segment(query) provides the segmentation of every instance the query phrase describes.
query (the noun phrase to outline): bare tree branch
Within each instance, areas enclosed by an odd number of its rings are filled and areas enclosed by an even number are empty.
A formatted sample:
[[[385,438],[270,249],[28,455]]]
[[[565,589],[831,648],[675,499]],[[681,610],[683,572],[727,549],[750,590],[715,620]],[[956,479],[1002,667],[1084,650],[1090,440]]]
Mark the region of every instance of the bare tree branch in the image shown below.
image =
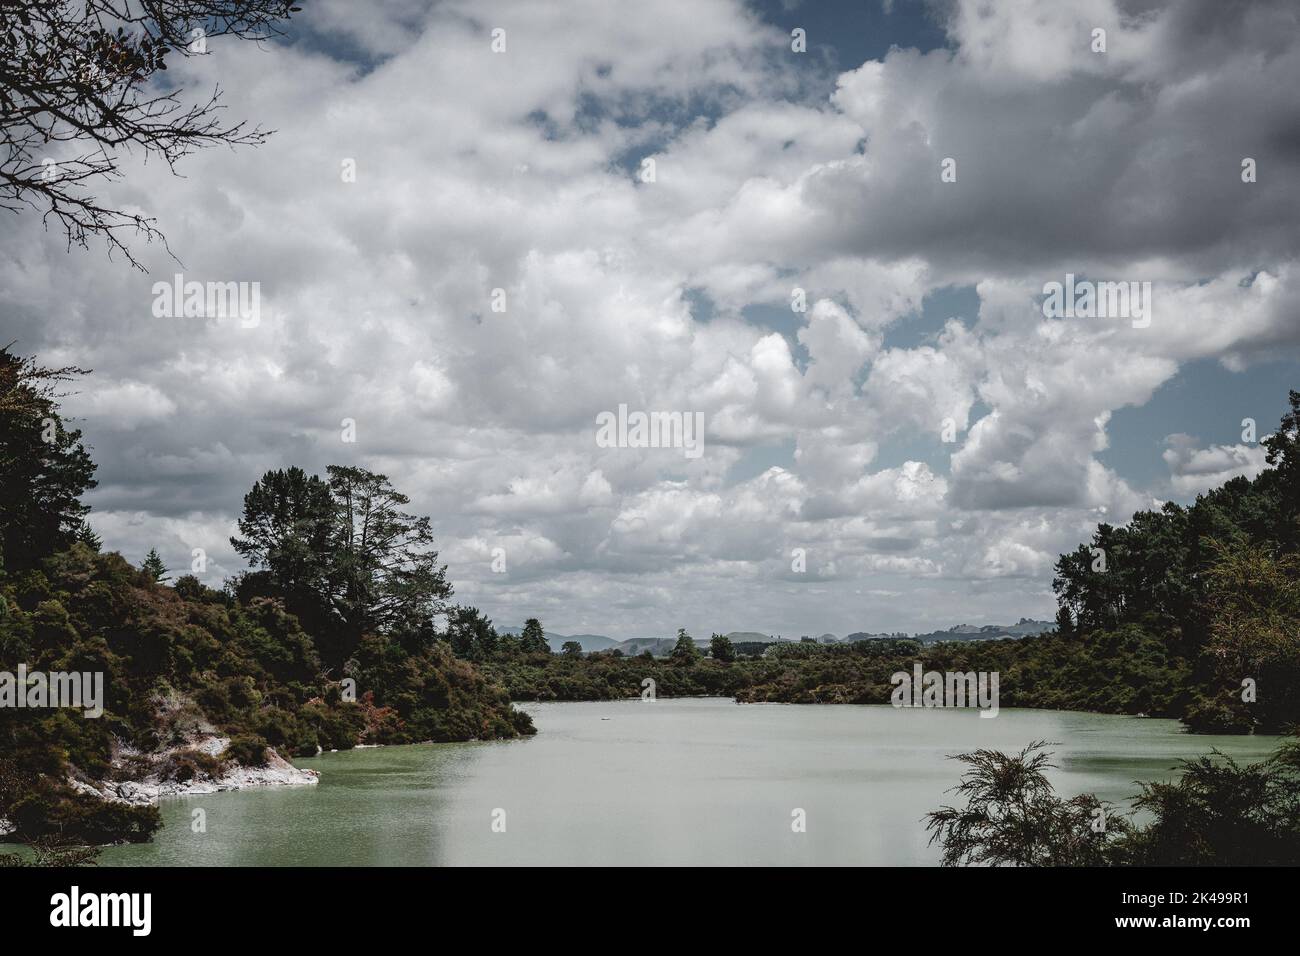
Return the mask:
[[[177,162],[195,150],[214,145],[260,145],[271,132],[241,122],[222,126],[219,87],[207,99],[186,106],[165,81],[168,56],[206,56],[210,39],[227,36],[259,42],[279,34],[278,25],[300,9],[293,0],[0,0],[0,209],[17,214],[26,208],[39,212],[47,229],[52,221],[64,230],[68,246],[86,247],[92,237],[105,241],[110,255],[121,253],[134,267],[143,269],[126,243],[133,237],[167,244],[151,215],[108,205],[97,198],[93,187],[120,178],[121,160],[137,148],[162,160],[174,173]]]

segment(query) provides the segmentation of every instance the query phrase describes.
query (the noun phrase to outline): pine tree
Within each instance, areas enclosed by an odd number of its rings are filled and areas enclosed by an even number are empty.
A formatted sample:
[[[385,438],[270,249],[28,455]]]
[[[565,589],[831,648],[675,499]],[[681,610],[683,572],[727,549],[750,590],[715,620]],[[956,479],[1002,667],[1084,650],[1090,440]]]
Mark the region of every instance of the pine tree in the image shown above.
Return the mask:
[[[60,387],[86,372],[78,367],[44,368],[31,359],[15,355],[6,347],[0,349],[0,563],[10,571],[32,567],[48,555],[73,543],[88,507],[80,503],[80,496],[96,484],[93,478],[95,467],[81,441],[81,431],[68,428],[59,411]]]
[[[521,649],[524,653],[551,653],[551,648],[545,637],[543,626],[537,618],[529,618],[525,623],[520,639]]]
[[[163,583],[167,577],[169,573],[156,549],[151,548],[141,567],[142,570],[150,575],[155,582]]]
[[[76,541],[87,546],[94,552],[99,553],[102,549],[103,544],[102,539],[93,529],[88,521],[83,520],[75,535]]]
[[[1073,636],[1074,632],[1074,621],[1070,610],[1068,606],[1061,606],[1058,610],[1056,617],[1057,632],[1060,636],[1067,637]]]
[[[679,628],[677,634],[677,641],[670,655],[673,660],[684,663],[691,663],[700,657],[700,651],[684,628]]]

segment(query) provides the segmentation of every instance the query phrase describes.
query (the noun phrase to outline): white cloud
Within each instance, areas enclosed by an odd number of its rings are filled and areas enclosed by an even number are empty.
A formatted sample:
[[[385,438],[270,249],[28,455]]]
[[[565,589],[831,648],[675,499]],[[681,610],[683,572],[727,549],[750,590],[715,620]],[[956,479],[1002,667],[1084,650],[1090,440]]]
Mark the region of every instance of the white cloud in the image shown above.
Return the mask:
[[[1175,493],[1181,496],[1191,496],[1205,492],[1235,477],[1242,476],[1253,479],[1266,467],[1266,450],[1261,444],[1213,445],[1205,448],[1197,447],[1196,438],[1179,432],[1166,438],[1167,447],[1162,456],[1169,468],[1171,484]]]
[[[1050,563],[1101,519],[1120,520],[1168,488],[1141,487],[1103,460],[1115,411],[1143,406],[1190,361],[1217,360],[1235,370],[1298,348],[1300,196],[1293,188],[1300,46],[1285,4],[1258,2],[1229,17],[1203,4],[958,3],[946,24],[953,50],[897,50],[843,73],[830,100],[816,98],[786,35],[735,0],[679,0],[651,5],[391,2],[375,6],[329,1],[300,14],[311,41],[261,50],[226,42],[174,72],[199,89],[220,78],[232,113],[278,130],[263,149],[192,155],[177,178],[134,161],[108,195],[156,213],[189,278],[261,282],[261,325],[152,317],[150,283],[182,269],[158,247],[139,250],[152,273],[141,277],[96,253],[72,252],[28,216],[0,235],[7,336],[48,363],[95,367],[74,408],[100,462],[96,528],[132,556],[156,544],[170,562],[204,546],[230,574],[239,568],[225,541],[246,487],[267,467],[355,462],[385,471],[434,520],[459,594],[507,624],[538,613],[553,629],[631,635],[750,627],[786,633],[906,628],[1051,612]],[[1040,307],[1042,285],[1066,274],[1153,282],[1153,323],[1046,319]],[[618,407],[704,413],[706,454],[695,462],[672,450],[598,448],[595,415]],[[1197,446],[1178,437],[1165,453],[1173,492],[1186,495],[1261,467],[1258,447]],[[980,311],[912,337],[927,295],[975,284]],[[1259,183],[1240,182],[1240,153],[1258,159]],[[657,182],[636,182],[642,157],[656,158]],[[957,158],[958,182],[940,183],[939,160]],[[508,53],[489,51],[491,27],[507,29]],[[1107,54],[1088,49],[1094,25],[1108,29]],[[490,571],[495,546],[506,548],[510,573]],[[340,441],[341,419],[356,419],[358,443]],[[794,547],[810,556],[805,575],[790,569]],[[805,290],[809,312],[790,311],[794,288]],[[346,158],[357,160],[357,182],[339,178]],[[954,419],[956,442],[941,442],[944,418]],[[505,290],[506,312],[492,311],[493,289]]]

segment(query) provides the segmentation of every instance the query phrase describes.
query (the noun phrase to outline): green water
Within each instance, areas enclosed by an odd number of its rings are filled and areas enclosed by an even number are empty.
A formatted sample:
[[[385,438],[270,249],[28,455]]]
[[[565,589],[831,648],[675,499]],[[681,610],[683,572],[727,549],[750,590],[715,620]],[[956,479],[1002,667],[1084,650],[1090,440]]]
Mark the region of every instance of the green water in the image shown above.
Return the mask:
[[[526,704],[540,731],[535,738],[516,741],[379,748],[324,755],[298,763],[321,771],[320,785],[204,795],[163,801],[164,827],[151,844],[110,848],[102,865],[650,865],[677,864],[799,865],[820,864],[930,865],[938,859],[927,843],[921,816],[952,798],[944,792],[958,781],[959,765],[944,756],[979,747],[1016,751],[1035,738],[1059,742],[1053,781],[1064,796],[1089,791],[1118,803],[1135,793],[1135,780],[1173,779],[1175,761],[1217,748],[1241,760],[1260,759],[1273,750],[1277,737],[1191,737],[1174,721],[1046,711],[1005,710],[990,720],[971,710],[900,710],[885,706],[804,705],[738,705],[722,699]],[[806,811],[806,833],[791,832],[792,809]],[[206,833],[194,833],[191,824],[196,807],[206,813]],[[493,832],[494,810],[505,810],[505,832]]]

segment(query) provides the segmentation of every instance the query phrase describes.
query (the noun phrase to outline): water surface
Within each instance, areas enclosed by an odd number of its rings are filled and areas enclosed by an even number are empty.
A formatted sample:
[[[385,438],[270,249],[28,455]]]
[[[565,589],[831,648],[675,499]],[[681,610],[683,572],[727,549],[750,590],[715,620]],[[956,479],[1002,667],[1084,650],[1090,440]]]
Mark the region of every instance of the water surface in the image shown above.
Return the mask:
[[[888,706],[736,704],[725,698],[528,704],[540,733],[523,740],[364,749],[296,761],[321,772],[319,786],[244,791],[164,800],[164,827],[150,844],[109,848],[101,859],[102,865],[710,865],[933,865],[939,853],[927,845],[922,815],[950,800],[961,767],[946,755],[982,747],[1016,752],[1034,738],[1058,742],[1053,782],[1064,797],[1088,791],[1118,804],[1138,791],[1135,781],[1173,780],[1177,760],[1218,749],[1240,760],[1254,761],[1271,753],[1279,738],[1185,735],[1176,721],[1063,712],[1003,709],[995,719],[980,718],[976,710],[896,709]],[[806,811],[807,832],[791,832],[792,810]],[[190,822],[199,807],[205,811],[207,833],[194,833]],[[496,810],[504,811],[505,833],[492,830]]]

